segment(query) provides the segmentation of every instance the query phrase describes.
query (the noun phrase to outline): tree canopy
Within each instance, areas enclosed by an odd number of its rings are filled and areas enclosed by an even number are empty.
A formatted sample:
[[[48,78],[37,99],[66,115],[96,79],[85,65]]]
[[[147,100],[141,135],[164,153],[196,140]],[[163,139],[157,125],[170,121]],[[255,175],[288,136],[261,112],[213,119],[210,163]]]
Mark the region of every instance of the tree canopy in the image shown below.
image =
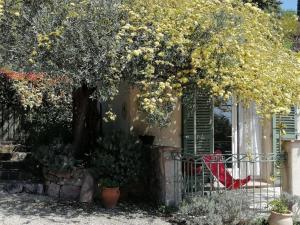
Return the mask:
[[[273,12],[278,13],[281,11],[280,6],[282,3],[282,1],[276,0],[243,0],[243,2],[247,3],[251,3],[255,4],[260,8],[269,12]]]
[[[3,26],[3,30],[12,25],[15,29],[12,34],[6,36],[6,40],[2,40],[1,46],[6,45],[1,52],[5,65],[15,70],[41,71],[53,77],[56,76],[66,75],[70,77],[71,85],[75,87],[80,87],[83,83],[89,87],[94,88],[98,91],[98,97],[102,100],[106,100],[117,93],[117,85],[120,79],[111,66],[114,55],[115,42],[114,37],[118,30],[120,18],[118,7],[115,1],[69,1],[55,0],[50,2],[45,1],[40,4],[35,15],[32,14],[33,3],[29,6],[24,3],[19,7],[18,11],[11,14],[15,6],[11,5],[7,5],[5,11],[8,15]],[[9,43],[12,37],[16,37],[12,43]]]
[[[274,113],[287,113],[291,105],[299,101],[299,93],[297,89],[299,82],[299,65],[296,55],[283,45],[283,32],[278,20],[249,3],[244,4],[237,1],[212,1],[198,0],[194,1],[182,0],[178,1],[168,0],[164,1],[154,0],[134,0],[124,8],[128,13],[128,22],[123,26],[118,39],[127,42],[127,53],[126,62],[131,74],[139,79],[141,109],[153,117],[161,117],[176,104],[176,96],[181,96],[187,87],[194,86],[201,88],[206,88],[215,96],[227,99],[231,96],[236,96],[238,100],[247,104],[254,101],[260,114],[267,116]]]
[[[233,96],[247,104],[254,101],[260,114],[268,116],[274,113],[287,113],[292,105],[299,102],[299,65],[296,55],[283,45],[284,34],[278,19],[251,4],[235,0],[216,0],[212,1],[200,0],[153,0],[111,1],[86,0],[80,1],[55,0],[53,1],[44,1],[33,11],[29,8],[34,6],[21,2],[19,6],[5,4],[2,20],[0,26],[2,32],[8,32],[0,38],[0,63],[14,70],[43,72],[52,77],[65,76],[71,78],[67,88],[85,85],[92,90],[90,94],[103,101],[111,100],[118,92],[118,84],[124,79],[139,90],[138,103],[141,111],[145,113],[149,122],[157,122],[161,125],[166,124],[176,104],[186,89],[193,87],[205,89],[213,96],[227,99]]]

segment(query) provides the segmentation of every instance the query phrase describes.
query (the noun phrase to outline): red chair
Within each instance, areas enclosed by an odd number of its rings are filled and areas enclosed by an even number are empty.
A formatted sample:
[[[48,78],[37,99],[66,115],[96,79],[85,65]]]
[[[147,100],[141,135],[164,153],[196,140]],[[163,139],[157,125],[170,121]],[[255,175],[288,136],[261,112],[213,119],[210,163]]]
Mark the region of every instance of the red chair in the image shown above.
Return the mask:
[[[187,160],[186,158],[182,164],[182,170],[185,175],[192,176],[197,175],[201,175],[202,169],[202,168],[201,164],[197,164],[193,158],[187,158]]]
[[[220,151],[216,150],[214,154],[204,155],[202,158],[205,164],[210,171],[216,179],[228,189],[238,189],[245,185],[246,184],[251,180],[251,176],[247,176],[246,178],[242,179],[234,179],[231,175],[226,168],[225,164],[223,162],[223,157]]]

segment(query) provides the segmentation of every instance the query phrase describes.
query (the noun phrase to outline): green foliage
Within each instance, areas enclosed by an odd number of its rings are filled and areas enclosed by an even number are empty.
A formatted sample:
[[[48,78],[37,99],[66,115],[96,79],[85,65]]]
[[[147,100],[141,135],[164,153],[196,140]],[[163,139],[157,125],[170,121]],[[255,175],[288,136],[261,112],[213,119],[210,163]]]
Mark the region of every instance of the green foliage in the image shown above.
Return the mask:
[[[268,12],[273,12],[278,14],[281,11],[280,6],[282,3],[282,1],[276,0],[243,0],[243,2],[248,3],[256,4],[259,8]]]
[[[53,171],[69,171],[76,167],[80,165],[81,161],[76,160],[73,155],[72,152],[71,145],[67,145],[59,138],[55,139],[54,139],[52,143],[39,146],[36,146],[32,151],[34,158],[40,162],[46,169]]]
[[[286,214],[290,212],[287,205],[286,206],[285,202],[280,199],[276,199],[272,201],[271,200],[270,204],[272,211],[279,213]]]
[[[300,29],[298,19],[298,17],[294,11],[283,11],[280,19],[281,21],[281,25],[283,29],[285,41],[288,48],[293,49],[298,46],[294,46],[298,43],[295,41],[299,38],[297,38],[300,34]]]
[[[60,85],[58,81],[51,81],[46,78],[33,74],[22,74],[9,71],[0,71],[0,101],[2,105],[13,108],[18,113],[22,115],[21,129],[27,133],[25,143],[31,145],[42,144],[46,144],[55,137],[59,136],[60,133],[64,137],[70,134],[71,129],[72,107],[70,99],[72,97],[64,95],[58,91]]]
[[[148,122],[157,123],[161,126],[166,125],[180,98],[189,84],[202,88],[207,88],[210,94],[225,100],[234,95],[247,105],[254,101],[259,113],[267,117],[275,113],[288,113],[291,106],[299,102],[300,96],[298,91],[300,66],[295,55],[283,46],[283,35],[280,24],[276,18],[251,4],[233,0],[221,1],[191,0],[164,0],[135,0],[131,1],[109,0],[68,1],[64,0],[42,1],[37,7],[34,0],[20,1],[14,5],[12,0],[8,0],[3,10],[3,17],[0,23],[0,32],[7,34],[0,37],[0,64],[19,71],[32,71],[45,72],[52,78],[66,76],[69,80],[59,88],[64,93],[70,94],[70,87],[75,88],[85,84],[94,91],[93,96],[103,101],[112,100],[117,93],[120,80],[125,79],[139,89],[138,102],[140,111],[145,114]],[[260,8],[272,11],[278,9],[279,1],[267,1],[255,1]]]
[[[293,212],[296,219],[299,215],[299,211],[298,207],[300,204],[300,199],[298,196],[294,196],[288,193],[282,193],[279,199],[272,200],[270,204],[272,211],[279,213],[283,213],[284,214],[288,213]],[[293,211],[293,207],[296,205],[297,211]]]
[[[158,211],[166,216],[168,216],[177,212],[178,210],[178,208],[173,206],[172,206],[161,205],[160,207],[159,205]]]
[[[190,199],[184,201],[180,208],[179,213],[175,216],[181,221],[185,221],[187,225],[233,225],[238,224],[241,222],[249,220],[254,217],[249,209],[250,203],[246,195],[239,191],[232,191],[228,192],[219,194],[215,193],[210,196],[206,196],[202,197],[197,196]]]
[[[117,183],[121,186],[134,182],[138,181],[143,173],[143,159],[142,144],[136,137],[119,132],[115,132],[100,139],[96,150],[92,158],[92,163],[93,171],[95,175],[98,179],[107,179],[113,182]]]
[[[17,96],[16,91],[14,88],[13,83],[13,81],[9,80],[4,76],[0,73],[0,100],[1,104],[9,104],[12,106],[14,106],[20,108],[19,105],[19,100]]]
[[[32,145],[37,146],[51,144],[52,141],[59,137],[63,140],[64,143],[71,143],[72,134],[71,133],[72,129],[71,125],[72,115],[72,109],[71,104],[65,103],[60,105],[54,104],[50,102],[44,101],[42,105],[26,114],[25,115],[25,119],[24,127],[27,131],[28,135],[26,142],[28,145]]]
[[[110,178],[103,178],[105,179],[100,179],[98,183],[99,186],[101,187],[105,187],[110,188],[119,187],[120,185],[117,181]]]
[[[225,101],[232,96],[236,96],[238,101],[243,101],[247,107],[252,101],[256,103],[258,113],[266,117],[276,113],[288,113],[292,104],[298,104],[300,97],[295,84],[299,83],[299,65],[296,55],[283,46],[283,35],[278,19],[249,3],[243,4],[237,1],[211,1],[199,0],[195,1],[181,0],[175,3],[171,0],[162,1],[156,0],[134,0],[124,7],[128,15],[118,36],[119,42],[126,46],[120,55],[125,55],[119,68],[132,76],[132,80],[139,90],[138,100],[140,111],[144,112],[149,122],[158,121],[160,125],[165,122],[173,111],[183,92],[191,86],[207,89],[212,96],[221,98]]]
[[[249,225],[269,225],[268,221],[266,220],[268,219],[262,218],[255,218],[255,219],[251,221],[248,223],[245,224]]]
[[[1,24],[3,31],[11,28],[5,37],[0,38],[1,54],[0,63],[6,65],[17,71],[23,70],[38,71],[45,73],[55,79],[63,75],[69,78],[68,82],[65,87],[61,87],[61,90],[69,91],[68,86],[79,87],[84,83],[91,88],[96,88],[95,96],[102,100],[106,100],[117,94],[117,88],[121,77],[115,71],[111,64],[115,56],[114,52],[116,45],[115,36],[119,29],[121,13],[118,9],[119,1],[115,0],[95,1],[97,0],[83,1],[76,0],[71,2],[64,0],[55,0],[53,1],[43,1],[36,6],[35,4],[26,4],[27,1],[20,1],[17,11],[17,16],[10,12],[15,11],[16,6],[7,4],[4,8],[5,15]],[[22,37],[18,34],[22,32]],[[17,49],[17,52],[11,51]]]

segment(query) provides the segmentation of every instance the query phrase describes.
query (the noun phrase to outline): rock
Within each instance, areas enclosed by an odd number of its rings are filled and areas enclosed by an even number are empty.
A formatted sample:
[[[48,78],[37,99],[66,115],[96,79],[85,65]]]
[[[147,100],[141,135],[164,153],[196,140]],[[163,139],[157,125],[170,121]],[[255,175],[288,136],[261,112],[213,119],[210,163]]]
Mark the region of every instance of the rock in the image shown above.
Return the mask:
[[[36,193],[40,195],[43,195],[44,193],[44,185],[42,184],[37,184],[37,192]]]
[[[83,180],[83,184],[81,188],[80,195],[80,202],[85,203],[91,203],[93,200],[95,189],[95,182],[93,177],[90,173],[86,173],[86,174]]]
[[[60,194],[60,185],[58,185],[54,183],[51,183],[47,185],[47,195],[51,197],[58,198],[59,198]]]
[[[59,182],[60,185],[69,185],[81,187],[83,183],[83,179],[81,178],[72,178],[68,179],[64,179],[60,181]]]
[[[33,194],[44,194],[44,186],[43,184],[33,183],[29,183],[24,185],[24,190],[26,193]]]
[[[37,191],[37,184],[25,184],[24,186],[24,190],[26,193],[35,194]]]
[[[86,170],[81,168],[76,168],[72,171],[71,176],[74,178],[83,178],[85,176],[86,172]]]
[[[24,188],[23,184],[18,183],[14,183],[12,184],[7,184],[4,188],[8,193],[12,194],[21,193],[23,190],[23,186]]]
[[[69,185],[63,185],[60,190],[60,199],[65,200],[75,200],[77,201],[79,199],[80,193],[81,188],[77,186]]]
[[[14,161],[22,161],[26,158],[27,154],[26,152],[13,152],[12,155],[11,159],[9,160]]]

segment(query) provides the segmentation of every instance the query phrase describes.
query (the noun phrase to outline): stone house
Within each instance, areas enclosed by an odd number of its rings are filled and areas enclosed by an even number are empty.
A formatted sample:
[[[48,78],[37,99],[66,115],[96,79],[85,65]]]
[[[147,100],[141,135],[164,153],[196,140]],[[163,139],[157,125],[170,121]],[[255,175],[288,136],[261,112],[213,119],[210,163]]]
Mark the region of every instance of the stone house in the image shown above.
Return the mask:
[[[158,165],[161,171],[161,200],[166,203],[177,201],[175,196],[169,193],[174,191],[172,178],[182,171],[182,164],[178,164],[177,172],[175,171],[174,162],[170,159],[170,155],[174,153],[196,155],[200,155],[212,153],[217,149],[221,150],[222,154],[231,156],[252,155],[274,155],[282,151],[280,143],[284,141],[298,145],[300,126],[300,122],[297,108],[293,106],[289,115],[281,116],[273,116],[273,118],[268,120],[264,120],[257,114],[254,103],[248,107],[244,107],[243,103],[239,103],[232,99],[225,103],[220,102],[211,99],[203,94],[194,95],[194,107],[190,107],[185,104],[183,100],[179,100],[172,116],[169,126],[162,128],[147,125],[143,120],[142,115],[138,112],[137,105],[137,91],[129,87],[123,83],[120,88],[120,93],[112,103],[112,108],[118,117],[114,123],[106,123],[103,125],[104,131],[108,132],[112,130],[121,130],[128,133],[132,132],[137,135],[148,135],[155,136],[154,145],[159,153]],[[244,168],[240,163],[230,165],[231,174],[237,178],[247,175],[251,175],[255,180],[260,181],[269,182],[270,177],[274,175],[273,163],[269,162],[264,165],[259,162],[251,167]],[[283,128],[285,133],[280,135],[280,127]],[[103,108],[105,113],[105,105]]]

